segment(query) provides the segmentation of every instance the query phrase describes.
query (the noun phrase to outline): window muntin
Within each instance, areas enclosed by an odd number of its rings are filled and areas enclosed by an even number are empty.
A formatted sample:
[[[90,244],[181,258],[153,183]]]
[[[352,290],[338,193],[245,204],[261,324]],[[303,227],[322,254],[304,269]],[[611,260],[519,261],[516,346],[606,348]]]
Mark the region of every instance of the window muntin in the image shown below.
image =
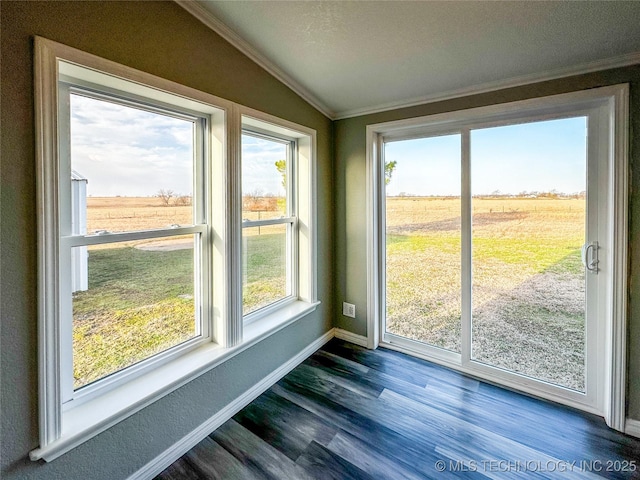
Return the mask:
[[[290,298],[296,295],[294,277],[294,250],[297,239],[294,201],[295,181],[294,177],[296,141],[244,129],[242,136],[242,257],[243,315],[248,315],[261,309]]]
[[[197,342],[207,336],[209,328],[201,306],[207,278],[203,274],[203,259],[208,258],[206,212],[204,173],[205,133],[208,118],[165,106],[144,98],[79,81],[77,85],[67,77],[59,85],[59,131],[60,155],[58,175],[60,247],[60,320],[61,324],[63,401],[77,400],[88,389],[100,388],[100,379],[126,374],[133,365],[144,368],[144,362],[187,342]]]

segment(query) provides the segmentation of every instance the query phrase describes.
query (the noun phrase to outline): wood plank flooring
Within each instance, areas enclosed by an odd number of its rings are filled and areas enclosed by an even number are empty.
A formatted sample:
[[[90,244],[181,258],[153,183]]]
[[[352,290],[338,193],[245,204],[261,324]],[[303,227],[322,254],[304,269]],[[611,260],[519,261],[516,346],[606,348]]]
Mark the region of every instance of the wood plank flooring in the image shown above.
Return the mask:
[[[428,362],[385,349],[372,351],[340,340],[334,339],[160,474],[156,480],[209,479],[339,480],[354,479],[403,479],[493,478],[640,479],[640,441],[608,429],[601,418],[490,385]]]

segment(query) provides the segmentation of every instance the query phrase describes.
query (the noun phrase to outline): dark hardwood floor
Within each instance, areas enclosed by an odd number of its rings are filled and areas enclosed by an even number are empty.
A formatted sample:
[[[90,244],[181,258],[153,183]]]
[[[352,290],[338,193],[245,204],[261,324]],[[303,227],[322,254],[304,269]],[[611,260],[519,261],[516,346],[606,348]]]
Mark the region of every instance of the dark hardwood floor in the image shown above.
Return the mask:
[[[515,393],[468,377],[428,362],[385,349],[371,351],[349,343],[334,339],[160,474],[158,480],[183,479],[337,479],[558,478],[640,478],[640,441],[608,429],[601,418]]]

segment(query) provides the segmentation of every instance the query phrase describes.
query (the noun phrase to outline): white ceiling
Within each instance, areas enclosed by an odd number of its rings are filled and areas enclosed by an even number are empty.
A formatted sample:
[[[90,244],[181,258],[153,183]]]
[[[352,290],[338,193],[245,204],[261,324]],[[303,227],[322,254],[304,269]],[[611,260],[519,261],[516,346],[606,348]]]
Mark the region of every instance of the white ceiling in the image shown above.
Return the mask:
[[[640,63],[640,2],[596,1],[583,2],[563,1],[234,1],[200,0],[194,2],[176,1],[221,34],[330,117],[340,118],[464,94],[570,75],[579,72]]]

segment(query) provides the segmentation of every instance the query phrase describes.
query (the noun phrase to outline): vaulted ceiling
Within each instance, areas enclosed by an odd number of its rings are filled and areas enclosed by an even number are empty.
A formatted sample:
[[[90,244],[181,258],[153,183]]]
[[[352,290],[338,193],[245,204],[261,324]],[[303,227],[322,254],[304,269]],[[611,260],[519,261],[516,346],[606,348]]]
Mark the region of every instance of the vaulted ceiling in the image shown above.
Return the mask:
[[[177,0],[181,5],[225,37],[330,117],[340,118],[460,95],[613,67],[640,63],[640,1],[375,1],[234,1],[200,0],[193,2]]]

